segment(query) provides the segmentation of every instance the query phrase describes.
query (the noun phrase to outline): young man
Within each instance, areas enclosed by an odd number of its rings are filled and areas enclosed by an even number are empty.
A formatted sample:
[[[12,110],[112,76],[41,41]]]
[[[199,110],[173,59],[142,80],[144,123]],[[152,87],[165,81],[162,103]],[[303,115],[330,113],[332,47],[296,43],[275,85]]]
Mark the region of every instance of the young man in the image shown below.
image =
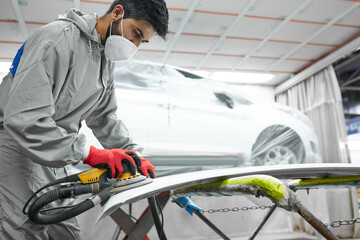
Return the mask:
[[[146,159],[140,159],[135,153],[140,153],[143,149],[133,142],[124,124],[116,118],[116,104],[113,80],[114,61],[126,59],[132,56],[140,44],[148,41],[156,34],[165,39],[168,26],[168,14],[165,2],[161,0],[115,0],[108,11],[104,16],[88,15],[73,9],[53,22],[39,29],[28,38],[15,57],[10,72],[3,80],[0,87],[0,239],[82,239],[77,221],[73,219],[52,225],[35,225],[21,211],[27,199],[40,187],[66,175],[66,165],[71,164],[75,165],[81,161],[92,166],[109,168],[108,177],[118,177],[123,171],[123,164],[128,164],[133,169],[137,168],[146,176],[155,177],[154,168]],[[85,136],[78,133],[83,119],[92,130],[105,149],[85,148]]]

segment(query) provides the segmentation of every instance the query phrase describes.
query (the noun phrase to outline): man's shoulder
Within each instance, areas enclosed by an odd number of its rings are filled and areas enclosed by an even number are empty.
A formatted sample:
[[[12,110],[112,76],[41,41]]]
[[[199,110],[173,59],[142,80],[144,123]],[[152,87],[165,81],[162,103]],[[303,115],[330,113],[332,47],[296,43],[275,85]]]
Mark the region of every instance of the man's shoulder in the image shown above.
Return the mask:
[[[72,22],[55,20],[57,21],[55,21],[51,22],[43,26],[39,29],[41,34],[42,32],[43,34],[47,33],[50,36],[54,35],[56,36],[64,32],[65,31],[71,31],[74,25]],[[76,27],[73,29],[77,29]]]
[[[38,29],[29,37],[28,42],[32,42],[34,44],[56,43],[65,38],[72,37],[70,38],[76,37],[73,35],[79,34],[79,32],[72,22],[64,21],[53,21],[43,26]]]

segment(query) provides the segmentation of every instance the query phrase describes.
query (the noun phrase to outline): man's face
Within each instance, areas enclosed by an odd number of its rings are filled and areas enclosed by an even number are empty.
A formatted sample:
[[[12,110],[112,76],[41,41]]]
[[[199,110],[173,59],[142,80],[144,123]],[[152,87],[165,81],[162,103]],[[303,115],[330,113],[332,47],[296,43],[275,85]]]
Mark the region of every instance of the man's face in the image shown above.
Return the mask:
[[[132,18],[128,18],[123,20],[123,37],[124,37],[130,41],[138,47],[142,43],[147,43],[155,34],[155,32],[151,24],[146,21],[142,20],[137,20]],[[121,19],[117,20],[113,24],[112,34],[117,35],[121,35]]]

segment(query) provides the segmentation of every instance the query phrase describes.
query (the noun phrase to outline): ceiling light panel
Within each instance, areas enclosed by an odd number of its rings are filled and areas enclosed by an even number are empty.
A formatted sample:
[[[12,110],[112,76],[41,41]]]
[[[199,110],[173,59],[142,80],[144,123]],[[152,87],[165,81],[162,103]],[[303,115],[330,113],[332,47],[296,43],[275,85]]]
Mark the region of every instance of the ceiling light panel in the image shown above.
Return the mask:
[[[270,42],[266,42],[263,47],[253,54],[252,56],[266,57],[270,57],[279,58],[284,55],[291,50],[297,45],[297,43],[293,43],[289,42],[290,43],[282,42],[274,42],[268,41]]]
[[[152,61],[157,62],[161,62],[162,58],[164,53],[162,52],[151,52],[143,51],[139,50],[134,56],[133,59],[135,60]]]
[[[359,7],[355,9],[342,19],[338,22],[338,24],[342,24],[351,25],[360,26],[360,5]]]
[[[174,51],[183,51],[188,52],[203,53],[207,52],[216,41],[217,39],[216,37],[200,36],[181,35],[176,44],[173,50]]]
[[[182,19],[185,17],[186,13],[186,11],[172,10],[170,8],[169,13],[169,31],[172,32],[176,32],[179,28],[181,24]]]
[[[223,56],[211,55],[204,63],[201,67],[202,68],[212,68],[216,69],[217,68],[222,68],[230,70],[232,69],[229,67],[234,65],[239,61],[240,57],[226,56],[227,57]]]
[[[46,1],[42,0],[23,0],[19,1],[21,10],[24,16],[25,22],[33,22],[48,23],[53,21],[57,18],[59,14],[63,14],[71,8],[73,8],[73,1],[57,0]],[[34,9],[37,9],[36,14],[34,13]]]
[[[1,46],[2,48],[0,52],[0,61],[12,61],[12,57],[13,59],[18,50],[21,46],[21,44],[2,43],[1,43]]]
[[[0,15],[2,20],[6,19],[7,20],[16,20],[16,16],[10,1],[8,0],[1,2]]]
[[[346,27],[335,26],[331,26],[327,29],[317,37],[310,42],[314,43],[318,43],[331,44],[336,45],[343,42],[352,36],[359,32],[360,28]],[[360,19],[358,23],[360,26]]]
[[[266,19],[266,20],[259,18],[253,18],[245,17],[234,29],[229,35],[230,36],[238,37],[251,38],[256,38],[260,40],[260,41],[264,38],[279,24],[279,20]]]
[[[300,14],[295,17],[295,19],[300,20],[318,22],[325,22],[323,23],[329,22],[329,21],[340,13],[345,11],[355,3],[350,1],[328,0],[314,0],[307,8],[307,9]],[[326,6],[326,10],[324,10],[325,5]]]
[[[240,55],[244,55],[246,54],[260,42],[258,41],[249,40],[239,39],[231,39],[227,38],[223,43],[214,53],[223,54]]]
[[[298,51],[291,56],[290,57],[290,58],[309,59],[315,59],[330,50],[334,48],[333,47],[321,46],[305,45],[305,46],[301,48],[302,49]]]
[[[17,45],[17,42],[21,42],[21,44],[25,40],[19,24],[16,22],[0,22],[0,27],[1,31],[6,31],[6,34],[0,34],[0,41],[15,42]],[[31,34],[37,30],[42,25],[34,24],[26,24],[26,28],[27,28],[29,34]]]
[[[320,28],[324,26],[325,25],[317,24],[313,24],[294,22],[289,22],[272,37],[272,39],[278,40],[291,41],[303,41],[320,29]]]
[[[284,60],[281,64],[277,65],[272,69],[270,70],[273,72],[283,72],[294,73],[306,65],[310,63],[310,62],[303,61],[289,60]]]
[[[170,54],[167,60],[166,64],[174,65],[179,67],[188,68],[194,68],[199,64],[201,60],[205,55],[197,54],[191,54],[177,53],[174,53]]]
[[[107,9],[108,10],[111,5],[111,0],[104,1],[105,2],[108,4],[99,3],[103,1],[99,1],[94,1],[94,3],[89,2],[83,2],[80,0],[80,10],[86,13],[97,13],[101,16],[106,13]]]
[[[268,1],[264,0],[266,1],[258,1],[255,7],[253,8],[247,13],[248,15],[265,17],[278,18],[284,18],[289,15],[298,8],[299,8],[304,1],[305,0],[274,0]]]
[[[174,8],[187,9],[191,6],[192,0],[180,0],[182,1],[176,0],[166,0],[167,7],[170,8]]]
[[[232,22],[236,18],[235,16],[221,15],[203,13],[199,13],[195,12],[191,17],[189,20],[189,24],[185,27],[183,32],[188,33],[207,34],[216,35],[220,35],[224,33],[226,29]]]
[[[11,66],[11,62],[8,62],[0,61],[0,73],[5,73],[9,72],[10,66]],[[1,78],[0,80],[1,82]]]
[[[229,13],[238,14],[246,5],[248,1],[249,0],[235,0],[237,1],[231,0],[222,0],[220,5],[218,0],[201,0],[197,10],[202,11],[209,11],[225,13]]]
[[[236,70],[257,70],[262,71],[269,67],[277,61],[273,59],[257,58],[249,58],[241,64]]]
[[[160,50],[164,50],[164,52],[174,36],[174,34],[168,34],[166,38],[168,39],[166,41],[162,39],[162,38],[157,35],[150,39],[149,43],[144,43],[140,45],[140,49],[153,50],[155,51]]]
[[[9,41],[11,38],[11,41],[18,42],[23,41],[23,37],[19,24],[16,22],[0,22],[0,28],[2,32],[6,32],[6,34],[0,34],[0,41]]]

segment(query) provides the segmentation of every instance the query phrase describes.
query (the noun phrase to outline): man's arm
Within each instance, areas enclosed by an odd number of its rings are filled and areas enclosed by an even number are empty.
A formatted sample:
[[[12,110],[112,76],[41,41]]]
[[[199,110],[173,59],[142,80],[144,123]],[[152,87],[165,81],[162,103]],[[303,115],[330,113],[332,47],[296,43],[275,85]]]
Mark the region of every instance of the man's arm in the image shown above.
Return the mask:
[[[89,128],[91,128],[94,134],[100,142],[104,148],[110,149],[117,148],[132,150],[138,153],[141,153],[143,149],[142,147],[133,142],[128,130],[124,124],[120,119],[117,119],[116,111],[117,109],[117,105],[114,86],[113,81],[110,82],[106,90],[106,95],[101,103],[93,113],[86,119],[86,123]]]
[[[54,98],[52,91],[54,83],[54,79],[65,79],[68,71],[68,62],[69,56],[61,50],[66,48],[66,43],[60,46],[55,44],[65,40],[66,32],[57,30],[52,27],[44,33],[45,29],[34,34],[27,40],[9,95],[9,100],[4,112],[4,128],[18,144],[20,149],[26,153],[34,162],[51,167],[61,167],[71,163],[78,163],[82,158],[82,150],[85,143],[85,136],[73,133],[69,134],[66,130],[58,126],[52,117],[55,112],[54,103]]]
[[[141,153],[143,148],[138,145],[134,143],[127,129],[124,124],[121,120],[117,119],[116,111],[117,107],[113,82],[111,82],[106,92],[106,96],[103,101],[98,107],[86,120],[87,125],[93,130],[94,134],[105,148],[114,149],[113,151],[117,151],[121,149],[131,150],[141,157]],[[139,172],[147,177],[155,178],[155,167],[146,159],[131,155],[135,161],[137,168]],[[92,151],[90,149],[90,157]],[[118,160],[122,160],[119,157]],[[83,155],[87,155],[86,153]],[[116,158],[115,153],[114,156]]]

